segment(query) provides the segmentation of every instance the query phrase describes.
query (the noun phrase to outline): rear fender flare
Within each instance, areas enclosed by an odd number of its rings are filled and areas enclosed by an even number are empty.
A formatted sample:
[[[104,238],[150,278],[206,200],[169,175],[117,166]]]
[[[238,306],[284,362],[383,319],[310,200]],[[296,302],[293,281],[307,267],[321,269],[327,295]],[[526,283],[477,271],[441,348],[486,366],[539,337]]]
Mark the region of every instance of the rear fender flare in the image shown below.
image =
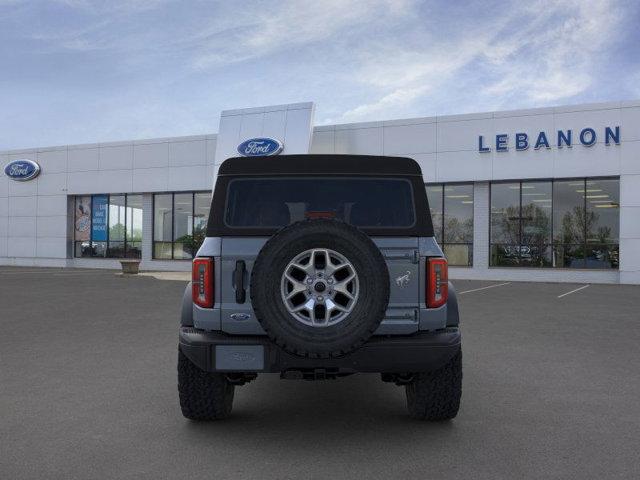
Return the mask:
[[[189,282],[186,287],[183,296],[181,310],[181,326],[193,326],[193,312],[192,289],[192,282]]]
[[[459,324],[459,313],[457,297],[456,293],[455,288],[451,282],[448,282],[448,288],[447,311],[447,321],[446,325],[449,327],[458,326]]]

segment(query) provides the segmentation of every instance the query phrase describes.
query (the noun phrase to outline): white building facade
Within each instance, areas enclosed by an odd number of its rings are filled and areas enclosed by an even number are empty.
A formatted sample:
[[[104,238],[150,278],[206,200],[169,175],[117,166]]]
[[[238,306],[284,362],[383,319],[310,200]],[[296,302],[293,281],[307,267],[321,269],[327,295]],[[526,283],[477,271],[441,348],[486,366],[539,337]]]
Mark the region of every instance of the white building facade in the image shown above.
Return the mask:
[[[449,259],[451,278],[640,284],[640,100],[610,103],[322,126],[313,126],[314,104],[306,103],[226,111],[221,114],[218,134],[29,149],[0,152],[0,265],[119,268],[118,258],[142,258],[141,268],[149,270],[189,270],[192,256],[204,234],[212,186],[218,166],[226,158],[237,155],[238,145],[253,138],[270,138],[281,144],[283,153],[359,154],[412,157],[421,165],[437,236]],[[25,181],[25,162],[39,167],[39,175]]]

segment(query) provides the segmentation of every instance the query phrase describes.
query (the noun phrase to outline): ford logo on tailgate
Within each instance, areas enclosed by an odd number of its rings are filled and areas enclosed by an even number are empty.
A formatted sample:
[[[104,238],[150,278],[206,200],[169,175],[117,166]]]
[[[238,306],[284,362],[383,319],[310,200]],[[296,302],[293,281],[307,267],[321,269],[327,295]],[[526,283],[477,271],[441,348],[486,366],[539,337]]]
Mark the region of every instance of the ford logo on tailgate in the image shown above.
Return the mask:
[[[276,155],[282,151],[283,145],[280,141],[270,138],[253,138],[243,142],[238,146],[237,151],[243,156],[269,156]]]
[[[7,176],[12,179],[18,181],[26,181],[35,178],[40,172],[40,166],[34,161],[26,159],[12,161],[6,165],[4,171]]]

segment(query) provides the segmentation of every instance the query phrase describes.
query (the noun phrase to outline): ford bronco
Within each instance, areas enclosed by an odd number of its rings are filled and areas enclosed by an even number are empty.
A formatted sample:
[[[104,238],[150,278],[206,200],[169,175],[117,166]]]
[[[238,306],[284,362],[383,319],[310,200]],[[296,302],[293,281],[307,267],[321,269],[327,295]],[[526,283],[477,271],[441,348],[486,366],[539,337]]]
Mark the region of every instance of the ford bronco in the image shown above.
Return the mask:
[[[221,165],[215,185],[205,239],[192,264],[192,280],[184,293],[179,334],[178,386],[182,415],[195,421],[227,418],[231,411],[235,387],[253,380],[260,373],[279,373],[282,378],[307,380],[334,378],[360,372],[379,372],[383,380],[405,387],[409,414],[417,419],[446,420],[455,417],[460,405],[462,372],[458,307],[455,292],[447,277],[447,261],[436,243],[421,168],[410,158],[339,155],[286,155],[269,157],[230,158]]]

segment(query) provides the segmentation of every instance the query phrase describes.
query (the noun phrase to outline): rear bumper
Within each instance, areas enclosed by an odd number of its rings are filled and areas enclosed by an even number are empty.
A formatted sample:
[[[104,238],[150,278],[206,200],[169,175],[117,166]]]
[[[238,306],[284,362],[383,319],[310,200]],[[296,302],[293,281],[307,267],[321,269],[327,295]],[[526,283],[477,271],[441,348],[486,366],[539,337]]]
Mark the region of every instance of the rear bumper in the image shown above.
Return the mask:
[[[357,350],[340,358],[324,359],[305,358],[290,354],[271,342],[267,337],[255,336],[239,336],[202,330],[191,327],[180,327],[179,345],[182,352],[201,369],[206,371],[239,372],[264,372],[279,373],[289,371],[309,371],[320,370],[337,373],[369,372],[392,373],[401,373],[430,371],[439,368],[445,364],[459,351],[461,344],[461,335],[458,328],[449,328],[434,332],[419,333],[407,336],[396,336],[374,337]]]

